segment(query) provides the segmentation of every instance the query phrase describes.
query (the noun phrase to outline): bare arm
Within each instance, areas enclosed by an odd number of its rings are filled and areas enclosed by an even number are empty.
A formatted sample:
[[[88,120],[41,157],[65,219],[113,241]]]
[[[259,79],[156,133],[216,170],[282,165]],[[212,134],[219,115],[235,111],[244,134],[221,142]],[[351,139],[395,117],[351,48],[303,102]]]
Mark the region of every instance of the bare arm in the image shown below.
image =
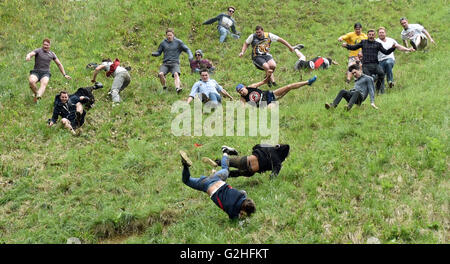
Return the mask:
[[[104,69],[105,67],[105,65],[99,65],[94,71],[93,77],[91,81],[91,82],[95,83],[96,82],[96,78],[100,70]]]
[[[427,37],[431,42],[431,43],[435,43],[433,39],[429,33],[426,29],[422,29],[424,30],[422,31]]]
[[[412,47],[410,48],[407,48],[399,44],[396,44],[395,46],[398,50],[408,52],[412,52],[416,50]]]
[[[191,96],[189,96],[187,100],[187,103],[190,104],[194,98]]]
[[[407,40],[403,40],[403,43],[405,47],[408,47],[408,41]]]
[[[242,49],[239,55],[239,57],[242,57],[246,50],[247,50],[249,43],[248,45],[245,41],[242,48]]]
[[[257,83],[252,84],[247,87],[256,88],[257,88],[263,85],[268,82],[273,71],[269,70],[267,73],[266,78],[264,80]]]
[[[283,44],[292,52],[294,51],[293,47],[285,40],[283,38],[279,38],[278,41],[279,42],[281,42]]]
[[[222,88],[221,93],[230,99],[233,100],[233,98],[226,90]]]
[[[71,79],[71,77],[65,73],[65,72],[64,68],[62,64],[57,57],[55,60],[55,62],[57,65],[60,71],[66,79]]]
[[[30,61],[32,59],[30,58],[34,56],[37,54],[33,51],[29,53],[26,55],[26,61]]]

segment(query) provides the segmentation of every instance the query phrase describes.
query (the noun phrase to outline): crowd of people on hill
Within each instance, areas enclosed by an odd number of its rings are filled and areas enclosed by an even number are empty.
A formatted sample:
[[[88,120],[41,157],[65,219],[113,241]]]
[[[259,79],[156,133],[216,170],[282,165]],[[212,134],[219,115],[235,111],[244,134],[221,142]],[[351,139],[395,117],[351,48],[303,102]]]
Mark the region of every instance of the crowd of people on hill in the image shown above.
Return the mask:
[[[338,41],[349,51],[345,81],[349,84],[354,77],[355,81],[352,89],[341,89],[332,103],[325,103],[325,109],[336,108],[343,98],[347,101],[346,109],[351,110],[354,104],[361,105],[369,95],[372,108],[379,109],[375,104],[375,95],[385,93],[385,77],[389,88],[393,88],[395,84],[393,73],[395,62],[394,52],[396,49],[406,52],[425,50],[429,42],[436,43],[428,32],[421,24],[409,24],[407,19],[403,17],[399,20],[403,29],[401,36],[404,45],[400,45],[395,39],[387,37],[386,28],[368,29],[367,34],[363,32],[361,23],[354,23],[354,31],[338,37]],[[257,172],[273,171],[271,176],[276,176],[280,172],[282,163],[289,154],[289,145],[255,145],[251,156],[239,156],[236,150],[227,146],[222,147],[223,157],[215,160],[203,157],[203,161],[215,167],[220,166],[220,170],[207,177],[194,178],[190,176],[189,167],[193,165],[186,152],[180,151],[183,166],[182,181],[190,187],[208,193],[214,203],[226,212],[230,218],[249,216],[255,211],[255,204],[245,191],[233,189],[226,181],[228,177],[252,176]],[[299,58],[293,66],[296,71],[310,71],[329,68],[333,65],[338,65],[337,60],[328,56],[317,56],[308,60],[300,50],[306,48],[304,44],[291,45],[288,41],[270,32],[265,31],[259,24],[244,42],[239,57],[243,56],[247,49],[251,46],[251,60],[256,68],[265,72],[265,77],[262,81],[249,85],[239,83],[235,88],[243,105],[250,104],[257,107],[271,106],[291,91],[313,83],[318,79],[317,74],[307,80],[286,85],[276,89],[277,84],[274,75],[277,65],[270,52],[271,42],[280,42]],[[194,83],[187,99],[187,104],[198,98],[204,103],[210,102],[214,105],[222,104],[222,96],[235,100],[219,83],[210,76],[217,70],[211,61],[205,58],[202,49],[196,50],[194,55],[184,42],[176,37],[173,29],[167,28],[165,38],[151,55],[157,57],[163,55],[162,63],[159,69],[158,75],[163,91],[167,91],[167,74],[171,72],[177,94],[182,92],[181,81],[180,56],[182,52],[187,53],[190,64],[191,72],[200,74],[200,80]],[[56,125],[60,116],[62,126],[75,135],[85,121],[86,109],[90,109],[95,102],[93,91],[104,87],[96,78],[101,71],[106,71],[106,77],[112,77],[113,81],[109,93],[112,102],[116,104],[121,102],[120,93],[131,83],[130,68],[122,66],[119,59],[112,60],[106,57],[99,65],[95,64],[87,65],[94,70],[92,78],[93,86],[79,88],[73,95],[64,90],[55,96],[52,118],[48,120],[48,126]],[[42,98],[51,77],[50,68],[51,61],[55,62],[64,78],[71,80],[55,53],[50,50],[51,44],[50,39],[44,39],[41,47],[27,54],[26,62],[35,57],[34,67],[29,76],[29,85],[36,103]],[[236,23],[233,16],[237,8],[229,6],[227,12],[205,21],[203,25],[218,23],[219,42],[224,43],[229,36],[239,40],[241,33],[236,30]],[[275,87],[273,91],[260,89],[265,83],[270,88]],[[229,171],[231,166],[238,170]],[[36,86],[40,82],[39,90]]]

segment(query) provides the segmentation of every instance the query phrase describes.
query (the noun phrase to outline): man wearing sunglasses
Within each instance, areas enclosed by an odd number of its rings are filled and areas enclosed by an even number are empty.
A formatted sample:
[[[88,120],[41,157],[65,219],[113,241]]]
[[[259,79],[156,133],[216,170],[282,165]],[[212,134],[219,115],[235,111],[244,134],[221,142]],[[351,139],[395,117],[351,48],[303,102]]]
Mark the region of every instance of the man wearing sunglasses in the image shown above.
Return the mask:
[[[219,38],[219,42],[222,43],[224,42],[229,34],[234,38],[236,39],[240,38],[240,32],[237,32],[235,26],[235,21],[232,17],[235,11],[234,7],[230,6],[227,10],[227,13],[222,13],[215,17],[204,22],[203,25],[206,25],[211,24],[217,21],[218,21],[218,25],[217,28],[220,36]]]

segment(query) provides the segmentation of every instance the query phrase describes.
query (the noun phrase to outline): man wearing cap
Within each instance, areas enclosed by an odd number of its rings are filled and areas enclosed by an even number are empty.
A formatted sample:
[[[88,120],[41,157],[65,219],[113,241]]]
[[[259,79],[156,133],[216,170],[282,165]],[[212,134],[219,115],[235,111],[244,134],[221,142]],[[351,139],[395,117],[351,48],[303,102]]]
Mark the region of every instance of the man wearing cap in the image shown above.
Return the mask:
[[[237,39],[240,38],[240,32],[237,32],[235,26],[235,21],[232,17],[235,11],[235,7],[231,6],[227,8],[227,14],[223,13],[222,13],[215,17],[204,22],[203,25],[206,25],[211,24],[217,21],[218,21],[218,24],[217,28],[219,33],[219,42],[222,43],[225,41],[229,33],[233,38]]]
[[[209,74],[207,69],[202,69],[200,72],[201,79],[194,84],[187,100],[188,104],[194,99],[196,95],[200,95],[203,103],[207,103],[205,102],[211,101],[213,105],[217,105],[221,103],[222,99],[219,93],[220,93],[229,98],[233,100],[232,96],[228,94],[229,93],[213,79],[209,79]]]
[[[209,73],[214,73],[215,68],[214,67],[211,61],[207,60],[208,59],[203,59],[203,54],[202,50],[199,49],[195,51],[195,60],[194,58],[191,62],[190,60],[191,73],[198,73],[203,69],[207,69]]]
[[[180,79],[180,64],[179,57],[182,52],[187,52],[189,61],[193,61],[193,55],[191,51],[184,42],[174,36],[174,31],[169,27],[166,31],[166,38],[160,44],[157,51],[152,53],[151,55],[157,57],[161,55],[164,51],[163,63],[160,67],[158,75],[161,83],[163,87],[163,91],[167,89],[166,82],[166,76],[170,71],[174,79],[175,88],[177,93],[180,93],[182,89]]]
[[[297,89],[305,85],[311,85],[316,81],[317,77],[316,75],[307,81],[294,83],[288,85],[277,89],[273,91],[263,91],[257,88],[268,82],[271,75],[270,70],[268,74],[263,81],[247,86],[243,84],[239,84],[236,86],[236,90],[241,96],[240,100],[244,106],[247,102],[252,105],[257,107],[264,106],[271,108],[274,102],[280,99],[293,89]]]
[[[363,39],[367,39],[367,35],[364,33],[362,33],[362,25],[359,23],[355,23],[354,26],[354,32],[350,32],[346,34],[339,37],[338,40],[340,42],[344,41],[348,44],[353,45],[357,44],[363,40]],[[356,63],[358,54],[361,50],[362,49],[357,49],[359,50],[352,50],[349,52],[348,63],[348,67],[351,65]],[[352,77],[352,73],[348,72],[346,74],[346,82],[349,83]]]
[[[297,44],[299,45],[294,46],[294,50],[299,59],[295,64],[294,67],[295,70],[306,69],[312,70],[321,69],[328,69],[332,64],[337,65],[338,65],[338,63],[330,58],[331,57],[323,57],[319,56],[312,59],[308,61],[306,61],[306,57],[299,50],[305,47],[301,44]]]
[[[32,91],[34,95],[34,102],[37,102],[41,98],[44,93],[49,82],[51,76],[50,69],[50,65],[51,61],[54,61],[65,78],[70,80],[72,78],[68,75],[67,75],[62,64],[54,52],[50,51],[51,43],[49,39],[44,39],[42,43],[42,47],[30,52],[26,56],[26,61],[30,61],[33,56],[35,57],[35,62],[34,69],[30,71],[29,80],[29,86]],[[40,82],[40,87],[38,90],[36,86],[37,82]]]
[[[272,56],[269,52],[270,52],[270,46],[272,42],[279,42],[286,46],[292,53],[295,49],[284,39],[276,35],[269,32],[264,32],[264,29],[260,26],[256,26],[255,33],[249,36],[244,43],[241,51],[238,57],[242,57],[250,44],[252,47],[252,52],[251,54],[253,63],[257,69],[263,70],[266,72],[266,76],[271,71],[270,78],[268,81],[268,87],[276,86],[273,74],[276,68],[276,63]]]
[[[408,19],[404,17],[400,19],[400,23],[404,29],[401,33],[401,36],[405,47],[408,47],[408,39],[412,47],[416,50],[423,50],[427,45],[429,39],[431,43],[435,43],[433,39],[426,29],[421,25],[419,24],[408,24]]]

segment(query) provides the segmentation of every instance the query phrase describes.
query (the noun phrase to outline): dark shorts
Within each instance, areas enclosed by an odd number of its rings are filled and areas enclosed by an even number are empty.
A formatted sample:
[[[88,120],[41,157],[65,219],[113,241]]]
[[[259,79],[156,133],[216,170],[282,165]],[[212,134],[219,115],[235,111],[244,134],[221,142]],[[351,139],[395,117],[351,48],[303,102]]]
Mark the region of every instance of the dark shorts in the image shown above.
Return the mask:
[[[85,120],[85,117],[86,113],[87,112],[83,111],[83,114],[82,114],[79,122],[78,122],[76,117],[70,120],[69,120],[71,124],[71,125],[74,130],[80,127],[84,124]]]
[[[180,76],[180,67],[179,63],[164,63],[160,66],[159,71],[160,72],[164,73],[164,75],[166,75],[170,72],[172,73],[172,77],[173,77],[175,72],[179,74]]]
[[[269,61],[273,59],[274,58],[270,55],[263,55],[259,56],[256,56],[252,58],[253,63],[257,69],[264,70],[263,65],[263,64],[268,62]]]
[[[50,80],[51,74],[49,71],[47,71],[31,70],[30,73],[30,75],[35,75],[38,79],[39,82],[43,77],[47,76]]]
[[[276,101],[276,98],[273,92],[271,91],[267,91],[263,93],[262,100],[260,101],[266,101],[268,106],[272,102]]]

